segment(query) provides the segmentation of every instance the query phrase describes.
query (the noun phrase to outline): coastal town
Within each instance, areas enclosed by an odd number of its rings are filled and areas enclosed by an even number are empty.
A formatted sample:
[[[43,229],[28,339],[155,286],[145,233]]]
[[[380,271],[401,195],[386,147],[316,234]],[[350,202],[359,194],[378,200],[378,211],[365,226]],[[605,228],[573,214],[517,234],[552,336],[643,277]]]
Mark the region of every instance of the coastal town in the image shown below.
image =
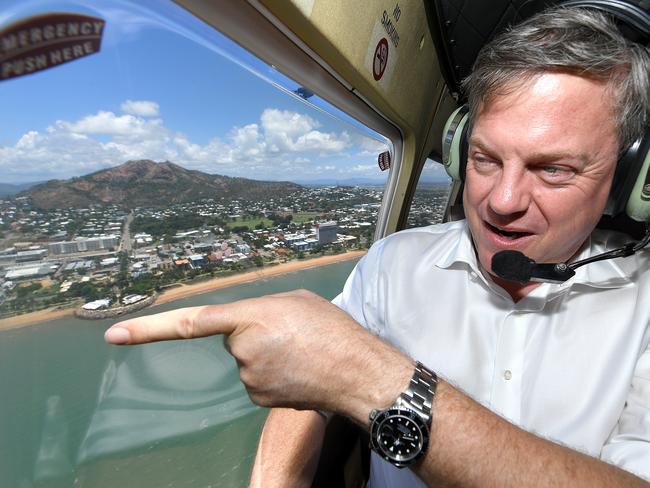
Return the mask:
[[[127,210],[116,205],[92,205],[87,208],[43,209],[35,207],[28,196],[0,198],[0,319],[39,310],[75,308],[81,317],[104,316],[112,311],[128,312],[153,302],[153,297],[175,287],[203,280],[213,280],[248,271],[321,256],[332,256],[367,249],[373,240],[377,215],[383,195],[383,188],[378,186],[324,186],[306,187],[289,195],[275,195],[262,201],[239,199],[206,199],[160,207],[139,207]],[[416,193],[409,217],[409,226],[429,225],[441,220],[447,197],[447,185],[430,185]]]

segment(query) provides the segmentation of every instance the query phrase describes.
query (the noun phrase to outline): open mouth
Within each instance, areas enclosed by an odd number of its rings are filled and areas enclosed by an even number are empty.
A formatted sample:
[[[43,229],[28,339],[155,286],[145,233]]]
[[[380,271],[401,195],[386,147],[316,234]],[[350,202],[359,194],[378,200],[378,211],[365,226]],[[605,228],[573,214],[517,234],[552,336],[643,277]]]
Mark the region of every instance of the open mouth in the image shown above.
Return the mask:
[[[486,222],[486,226],[493,232],[507,239],[512,240],[518,239],[524,237],[532,235],[532,233],[528,232],[509,231],[492,225]]]

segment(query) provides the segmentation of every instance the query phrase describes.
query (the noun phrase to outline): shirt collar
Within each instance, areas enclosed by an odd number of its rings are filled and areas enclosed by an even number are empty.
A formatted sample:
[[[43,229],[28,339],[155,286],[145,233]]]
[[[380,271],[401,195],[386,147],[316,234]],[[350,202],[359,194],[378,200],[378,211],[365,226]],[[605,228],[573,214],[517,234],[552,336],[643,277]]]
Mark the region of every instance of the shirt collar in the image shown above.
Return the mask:
[[[437,267],[446,269],[451,267],[456,263],[464,263],[469,265],[470,269],[477,273],[481,273],[481,269],[476,255],[467,220],[463,220],[458,239],[455,244],[450,246],[447,253],[442,253],[439,258],[435,263]]]
[[[575,284],[589,286],[595,288],[617,288],[625,286],[632,283],[631,277],[624,271],[620,265],[620,260],[625,258],[619,258],[593,262],[577,269],[574,277],[569,281]],[[597,231],[590,236],[580,252],[572,261],[577,261],[606,252],[613,248],[606,245],[606,234]]]
[[[560,288],[564,289],[571,285],[576,284],[598,288],[618,288],[633,283],[629,276],[618,264],[619,259],[611,259],[591,263],[576,269],[576,274]],[[435,263],[437,267],[447,269],[458,263],[463,263],[469,266],[469,269],[480,275],[482,274],[482,269],[476,255],[471,235],[467,221],[463,221],[463,225],[455,245],[449,246],[448,253],[443,253]],[[580,251],[573,261],[578,261],[597,254],[608,251],[606,234],[596,231],[585,243]]]

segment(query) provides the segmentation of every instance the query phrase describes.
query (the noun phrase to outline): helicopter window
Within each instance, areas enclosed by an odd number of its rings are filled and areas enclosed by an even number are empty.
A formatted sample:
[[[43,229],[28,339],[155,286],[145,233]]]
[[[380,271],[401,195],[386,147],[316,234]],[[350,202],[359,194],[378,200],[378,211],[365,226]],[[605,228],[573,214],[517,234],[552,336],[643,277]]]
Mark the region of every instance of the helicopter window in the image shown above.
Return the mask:
[[[99,1],[93,2],[12,1],[0,15],[0,128],[0,359],[0,427],[1,487],[167,487],[246,486],[265,411],[251,404],[239,380],[235,362],[215,339],[120,349],[107,346],[101,337],[118,313],[154,313],[179,307],[223,302],[302,287],[333,299],[357,260],[371,243],[388,173],[379,172],[376,155],[390,148],[390,142],[264,63],[172,2]],[[103,21],[80,20],[70,13]]]
[[[422,169],[411,204],[409,211],[407,223],[407,228],[420,227],[434,224],[442,222],[444,216],[450,189],[451,180],[444,170],[441,164],[431,159],[427,159]]]

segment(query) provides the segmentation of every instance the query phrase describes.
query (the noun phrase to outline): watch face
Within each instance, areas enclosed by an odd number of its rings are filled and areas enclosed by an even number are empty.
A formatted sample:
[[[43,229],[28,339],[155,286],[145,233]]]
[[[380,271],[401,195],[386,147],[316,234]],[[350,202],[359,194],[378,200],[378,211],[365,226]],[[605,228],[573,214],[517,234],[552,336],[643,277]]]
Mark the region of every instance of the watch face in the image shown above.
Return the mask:
[[[378,414],[373,423],[371,436],[373,448],[386,459],[397,465],[408,465],[415,461],[424,451],[428,443],[428,430],[424,422],[416,412],[404,408],[392,408]]]

